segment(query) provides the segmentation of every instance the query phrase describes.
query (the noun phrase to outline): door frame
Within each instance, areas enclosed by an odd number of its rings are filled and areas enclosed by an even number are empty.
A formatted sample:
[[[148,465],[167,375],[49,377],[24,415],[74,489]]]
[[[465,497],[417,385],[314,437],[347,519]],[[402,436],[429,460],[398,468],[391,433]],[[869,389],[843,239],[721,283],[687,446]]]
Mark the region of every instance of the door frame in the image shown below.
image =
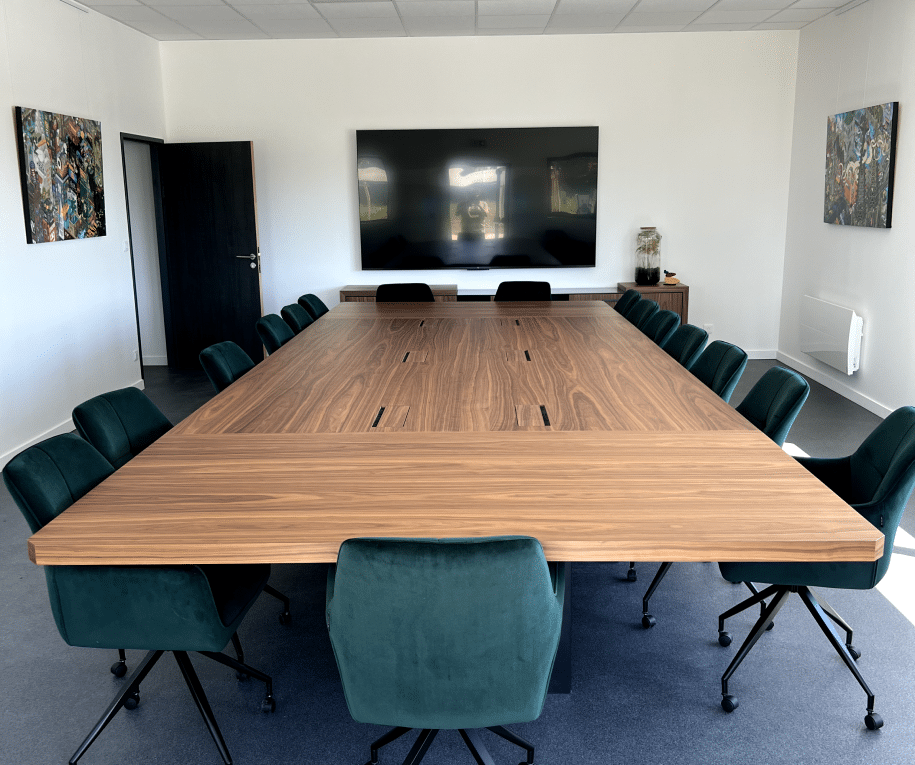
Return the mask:
[[[127,221],[128,247],[130,258],[132,284],[133,288],[138,356],[141,380],[145,380],[145,367],[143,361],[142,339],[135,267],[133,234],[131,226],[130,206],[128,182],[128,173],[125,146],[126,140],[149,145],[164,144],[164,139],[154,137],[120,132],[120,142],[122,169],[122,177],[124,185],[125,207]],[[150,151],[154,197],[158,199],[159,180],[156,155],[155,151]],[[163,222],[160,207],[157,200],[155,213],[158,244],[161,248],[163,236]],[[160,254],[159,261],[160,273],[162,266],[162,259]],[[163,304],[166,298],[163,293]]]

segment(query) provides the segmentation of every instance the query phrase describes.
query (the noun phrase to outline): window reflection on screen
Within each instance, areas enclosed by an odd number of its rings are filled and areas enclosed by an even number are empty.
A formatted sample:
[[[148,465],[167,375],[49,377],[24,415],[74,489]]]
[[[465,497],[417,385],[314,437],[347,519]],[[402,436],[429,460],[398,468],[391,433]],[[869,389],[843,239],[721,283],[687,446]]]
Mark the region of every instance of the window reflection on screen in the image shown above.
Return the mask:
[[[382,160],[375,158],[359,158],[357,168],[360,221],[385,220],[389,218],[389,192],[388,175]]]
[[[448,169],[450,196],[449,216],[452,240],[501,239],[505,237],[505,186],[508,167],[503,165],[486,165],[452,164]]]
[[[596,193],[597,159],[596,155],[584,155],[580,154],[566,157],[554,158],[550,160],[551,204],[551,212],[591,216],[596,213]]]

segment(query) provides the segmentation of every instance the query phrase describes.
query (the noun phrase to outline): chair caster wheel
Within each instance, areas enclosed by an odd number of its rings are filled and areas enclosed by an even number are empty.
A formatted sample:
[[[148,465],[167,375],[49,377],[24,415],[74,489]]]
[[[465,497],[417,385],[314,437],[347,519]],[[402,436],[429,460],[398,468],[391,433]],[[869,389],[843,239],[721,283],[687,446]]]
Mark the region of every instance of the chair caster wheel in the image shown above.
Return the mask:
[[[857,661],[861,656],[861,652],[852,645],[848,645],[847,648],[853,659]]]
[[[274,712],[276,708],[276,704],[275,699],[271,696],[267,696],[263,701],[261,705],[261,711],[265,713],[270,713]]]
[[[726,647],[730,645],[732,641],[732,637],[729,632],[721,631],[719,634],[718,641],[721,646]]]
[[[115,677],[120,678],[124,677],[127,673],[127,667],[125,663],[118,661],[113,664],[110,668],[110,671]]]
[[[865,717],[865,723],[868,730],[876,730],[884,726],[884,721],[880,715],[872,712]]]
[[[728,713],[732,713],[739,705],[738,699],[731,695],[724,695],[721,702],[721,706],[724,711]]]
[[[279,623],[282,625],[287,625],[291,623],[291,614],[288,612],[281,612],[279,615]]]
[[[236,676],[237,680],[241,682],[245,682],[249,680],[249,675],[245,673],[240,671],[236,671]]]
[[[633,582],[637,581],[637,573],[635,569],[629,569],[627,572],[627,577],[626,577],[629,582]]]
[[[774,627],[774,621],[767,626],[766,631],[771,631]]]
[[[656,620],[653,616],[649,614],[645,614],[642,618],[641,622],[643,629],[649,629],[656,625]]]
[[[130,710],[135,710],[139,706],[140,700],[139,693],[135,692],[125,698],[123,705],[125,709]]]

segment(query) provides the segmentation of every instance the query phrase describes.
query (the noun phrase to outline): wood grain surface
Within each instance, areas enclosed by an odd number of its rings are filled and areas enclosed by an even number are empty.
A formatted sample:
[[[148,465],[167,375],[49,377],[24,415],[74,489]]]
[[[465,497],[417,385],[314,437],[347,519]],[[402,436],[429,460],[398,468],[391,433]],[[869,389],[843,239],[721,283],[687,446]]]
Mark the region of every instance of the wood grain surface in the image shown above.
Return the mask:
[[[290,562],[334,561],[340,542],[353,536],[460,536],[526,534],[538,537],[551,560],[873,560],[883,552],[881,534],[603,302],[501,303],[340,304],[200,409],[29,540],[29,556],[38,564],[104,564]]]

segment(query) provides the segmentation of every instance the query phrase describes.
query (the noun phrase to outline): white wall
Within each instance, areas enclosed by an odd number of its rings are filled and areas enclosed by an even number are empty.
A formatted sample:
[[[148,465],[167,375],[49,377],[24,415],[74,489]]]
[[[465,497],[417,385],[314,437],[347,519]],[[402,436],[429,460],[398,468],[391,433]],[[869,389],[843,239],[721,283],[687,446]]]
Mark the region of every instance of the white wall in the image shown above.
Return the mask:
[[[142,360],[144,365],[167,365],[167,351],[156,223],[150,147],[148,143],[124,140],[124,161],[127,175],[128,213],[130,221],[130,238],[134,269]]]
[[[873,0],[840,16],[830,16],[802,30],[800,41],[780,339],[779,357],[881,416],[902,405],[915,403],[915,356],[910,352],[915,343],[915,256],[912,245],[915,229],[912,182],[915,177],[915,122],[911,118],[915,104],[915,4],[908,0]],[[891,101],[900,101],[900,109],[893,223],[889,230],[823,224],[826,121],[829,115]],[[853,308],[865,318],[860,371],[849,377],[801,352],[799,334],[800,301],[804,293]]]
[[[168,140],[254,140],[265,310],[273,313],[305,292],[315,292],[332,306],[342,285],[416,279],[465,287],[494,287],[508,272],[360,272],[355,164],[355,130],[361,128],[593,125],[601,127],[597,268],[510,272],[514,278],[548,278],[556,287],[607,286],[633,278],[635,238],[640,226],[656,225],[662,234],[662,265],[691,286],[690,321],[715,324],[713,335],[735,342],[757,355],[773,356],[777,348],[798,32],[462,38],[163,43],[162,56]]]
[[[158,43],[96,13],[84,13],[56,0],[0,0],[0,98],[7,116],[0,130],[0,357],[0,464],[24,447],[46,435],[71,429],[70,413],[74,405],[102,391],[139,383],[140,369],[132,354],[136,346],[136,325],[129,255],[124,248],[127,232],[119,132],[163,136],[164,124]],[[88,240],[26,245],[12,109],[17,104],[101,121],[108,236]]]

